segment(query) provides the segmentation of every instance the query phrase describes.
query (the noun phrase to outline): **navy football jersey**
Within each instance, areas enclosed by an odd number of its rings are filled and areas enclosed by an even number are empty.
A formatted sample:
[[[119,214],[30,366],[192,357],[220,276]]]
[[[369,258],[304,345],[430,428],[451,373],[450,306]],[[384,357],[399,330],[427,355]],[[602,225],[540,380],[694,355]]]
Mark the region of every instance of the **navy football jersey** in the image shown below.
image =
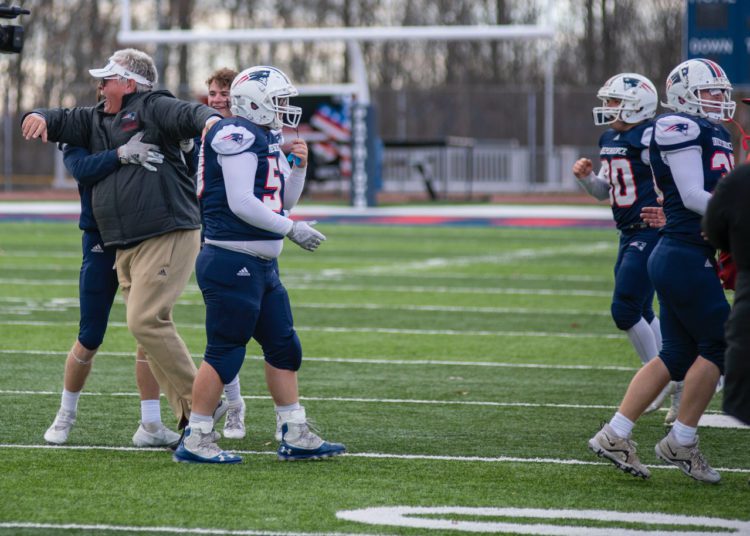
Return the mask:
[[[228,205],[224,174],[219,161],[219,155],[233,155],[245,152],[251,152],[257,154],[258,164],[255,176],[242,177],[242,180],[253,181],[253,193],[267,207],[276,213],[283,214],[283,199],[285,178],[281,161],[283,157],[279,146],[280,136],[276,133],[256,125],[244,118],[237,116],[220,120],[209,130],[200,149],[197,177],[198,191],[203,217],[204,235],[206,239],[224,241],[247,241],[284,239],[281,234],[271,232],[251,225],[234,214]]]
[[[705,192],[712,192],[720,178],[734,167],[734,157],[730,134],[723,126],[702,118],[683,113],[668,113],[658,117],[655,123],[654,132],[650,147],[650,156],[652,169],[657,186],[663,193],[664,199],[663,207],[667,222],[660,232],[673,237],[703,246],[708,245],[701,235],[701,215],[685,207],[672,175],[671,170],[662,157],[662,153],[696,146],[701,150]]]
[[[640,214],[643,207],[657,205],[651,170],[648,163],[643,161],[643,151],[648,149],[652,134],[653,122],[646,121],[623,133],[610,128],[602,134],[599,141],[602,170],[604,176],[610,183],[610,202],[617,229],[626,230],[629,226],[642,223]]]

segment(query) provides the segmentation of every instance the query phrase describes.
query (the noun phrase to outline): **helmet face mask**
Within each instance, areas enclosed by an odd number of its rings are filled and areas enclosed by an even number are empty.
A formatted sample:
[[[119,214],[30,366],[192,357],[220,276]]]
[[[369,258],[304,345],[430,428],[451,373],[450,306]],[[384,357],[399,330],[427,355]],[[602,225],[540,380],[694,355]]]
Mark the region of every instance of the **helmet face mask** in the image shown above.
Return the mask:
[[[634,73],[621,73],[610,78],[597,92],[597,98],[601,99],[603,105],[592,109],[595,125],[606,125],[621,121],[628,124],[636,124],[654,117],[656,112],[658,97],[656,89],[652,82],[644,76]],[[608,106],[609,100],[619,100],[619,106]]]
[[[662,105],[675,111],[689,114],[715,121],[725,121],[732,118],[737,105],[731,99],[732,85],[722,68],[714,62],[706,59],[692,59],[684,62],[675,67],[667,78],[666,84],[667,102]],[[721,92],[722,98],[718,100],[704,98],[701,93],[705,90],[717,90]]]
[[[301,118],[302,111],[299,107],[289,105],[289,98],[297,95],[298,91],[291,83],[286,75],[280,70],[270,66],[256,66],[245,70],[238,74],[232,83],[230,88],[231,112],[235,115],[241,116],[258,125],[267,127],[274,130],[278,130],[286,126],[293,128],[297,127]]]

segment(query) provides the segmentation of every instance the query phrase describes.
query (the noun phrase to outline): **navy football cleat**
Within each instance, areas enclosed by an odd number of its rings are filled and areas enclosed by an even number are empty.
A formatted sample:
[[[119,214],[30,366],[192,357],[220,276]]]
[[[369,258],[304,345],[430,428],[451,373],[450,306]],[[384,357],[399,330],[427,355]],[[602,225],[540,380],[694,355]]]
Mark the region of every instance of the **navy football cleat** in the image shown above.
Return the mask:
[[[277,450],[278,459],[286,461],[311,460],[331,457],[340,455],[345,453],[346,449],[343,444],[326,442],[311,430],[307,422],[297,423],[287,422],[282,425],[282,440]]]
[[[225,464],[230,464],[239,463],[243,460],[240,456],[224,451],[215,443],[217,436],[216,432],[202,433],[200,430],[194,429],[189,426],[185,428],[184,437],[173,454],[173,460],[177,462],[192,463]]]

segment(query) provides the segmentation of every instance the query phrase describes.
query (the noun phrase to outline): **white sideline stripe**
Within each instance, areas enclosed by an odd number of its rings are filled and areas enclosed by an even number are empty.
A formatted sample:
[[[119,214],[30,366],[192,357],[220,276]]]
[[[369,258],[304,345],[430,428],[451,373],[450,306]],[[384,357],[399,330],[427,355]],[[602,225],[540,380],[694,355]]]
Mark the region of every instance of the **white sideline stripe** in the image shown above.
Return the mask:
[[[300,400],[328,402],[343,402],[389,404],[443,405],[474,406],[503,407],[551,408],[562,409],[616,409],[618,406],[610,405],[555,404],[547,403],[503,402],[485,401],[437,400],[374,398],[348,397],[322,397],[300,396]],[[0,395],[60,395],[59,391],[21,390],[0,390]],[[83,391],[81,396],[108,397],[136,397],[140,395],[135,392],[117,392],[107,393]],[[270,400],[270,395],[241,395],[244,400]]]
[[[477,336],[506,337],[536,337],[545,338],[549,337],[599,339],[623,339],[624,335],[611,333],[607,334],[556,332],[492,331],[430,330],[387,328],[354,328],[327,326],[295,326],[295,330],[311,332],[342,333],[371,333],[413,335]],[[0,321],[0,326],[78,326],[78,322],[72,321],[68,322],[62,321],[20,321]],[[178,329],[194,329],[205,330],[205,324],[178,324]],[[126,328],[128,324],[121,322],[108,322],[110,327]]]
[[[193,528],[162,526],[135,526],[100,524],[54,523],[10,522],[0,522],[0,528],[19,529],[42,529],[100,531],[127,532],[163,533],[216,535],[237,536],[378,536],[373,534],[329,532],[322,533],[294,532],[282,532],[251,530],[236,530],[212,528]]]
[[[538,457],[530,458],[507,456],[488,457],[410,454],[371,453],[362,452],[355,453],[347,452],[344,457],[379,459],[414,460],[471,462],[494,463],[520,463],[568,465],[611,466],[611,463],[585,460],[571,459],[544,458]],[[69,445],[27,445],[0,443],[0,449],[32,449],[55,450],[80,450],[134,452],[167,452],[165,448],[151,448]],[[236,454],[258,456],[276,455],[276,451],[228,450]],[[750,468],[714,468],[718,471],[737,473],[750,473]],[[675,470],[679,468],[675,466],[666,465],[649,465],[646,467]]]
[[[350,358],[328,357],[313,357],[305,356],[304,361],[323,362],[369,364],[382,365],[436,365],[482,367],[516,368],[574,370],[619,371],[631,372],[638,370],[639,367],[581,365],[565,365],[549,364],[519,363],[463,361],[445,360],[413,360],[378,358]],[[0,349],[0,354],[23,354],[49,356],[67,356],[67,352],[60,351]],[[96,355],[103,356],[133,357],[133,352],[99,351]],[[258,360],[263,360],[262,356],[247,355],[245,359]],[[202,358],[204,354],[190,354],[194,358]]]
[[[455,257],[437,257],[403,263],[392,263],[362,268],[344,269],[323,269],[322,274],[331,276],[338,275],[375,274],[401,272],[418,273],[423,270],[437,268],[447,268],[459,266],[464,267],[482,263],[497,264],[505,264],[525,260],[556,256],[581,255],[590,256],[605,250],[614,249],[613,243],[607,242],[597,242],[588,244],[554,248],[527,248],[511,251],[503,254]]]

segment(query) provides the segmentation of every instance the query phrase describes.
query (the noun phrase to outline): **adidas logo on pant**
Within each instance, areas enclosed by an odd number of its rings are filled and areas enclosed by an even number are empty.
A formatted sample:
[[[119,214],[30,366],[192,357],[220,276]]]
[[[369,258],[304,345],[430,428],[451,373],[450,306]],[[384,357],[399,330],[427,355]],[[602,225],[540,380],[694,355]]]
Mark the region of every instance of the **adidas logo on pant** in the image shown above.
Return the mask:
[[[250,273],[246,267],[244,267],[238,271],[236,275],[242,277],[251,277],[252,274]]]
[[[104,251],[101,245],[100,244],[96,244],[96,245],[92,247],[90,251],[94,253],[103,253]]]

